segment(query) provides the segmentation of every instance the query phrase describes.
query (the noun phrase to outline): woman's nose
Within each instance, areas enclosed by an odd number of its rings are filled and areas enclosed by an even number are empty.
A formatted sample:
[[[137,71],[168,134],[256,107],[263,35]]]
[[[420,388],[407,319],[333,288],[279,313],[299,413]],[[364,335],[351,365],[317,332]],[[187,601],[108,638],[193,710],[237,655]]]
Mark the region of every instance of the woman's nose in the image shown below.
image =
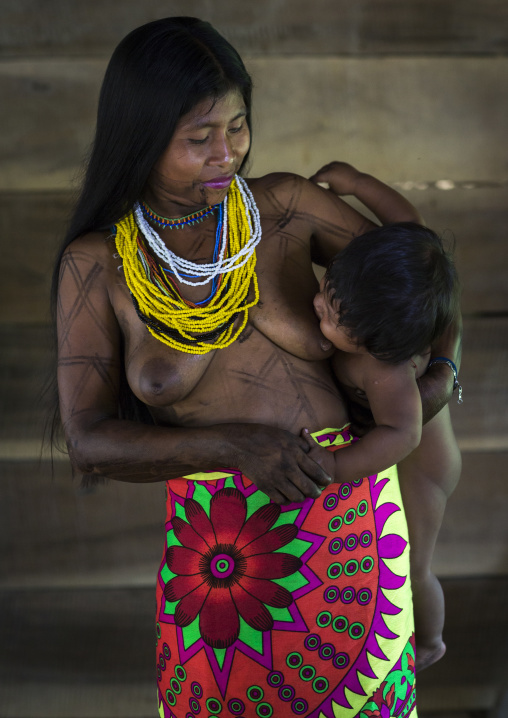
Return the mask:
[[[215,165],[223,165],[227,166],[233,162],[235,154],[232,139],[226,136],[220,136],[212,142],[211,155],[208,161],[208,164]]]

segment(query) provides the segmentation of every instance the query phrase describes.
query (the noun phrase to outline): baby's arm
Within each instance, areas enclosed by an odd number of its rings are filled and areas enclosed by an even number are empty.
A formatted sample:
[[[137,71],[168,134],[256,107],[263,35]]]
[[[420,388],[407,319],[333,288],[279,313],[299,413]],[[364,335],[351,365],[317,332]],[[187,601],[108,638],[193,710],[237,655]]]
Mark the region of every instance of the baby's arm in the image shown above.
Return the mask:
[[[311,457],[333,476],[335,481],[339,483],[375,474],[399,462],[418,446],[421,438],[422,420],[421,401],[414,370],[410,362],[394,365],[379,361],[367,354],[354,357],[358,374],[355,378],[355,384],[364,391],[369,402],[376,424],[375,428],[360,440],[343,450],[325,456],[325,451],[314,443],[307,432],[302,434],[308,439]]]
[[[331,162],[322,168],[310,178],[314,183],[326,182],[334,193],[342,196],[347,195],[355,197],[374,213],[379,220],[383,224],[409,221],[424,224],[421,216],[414,206],[395,190],[372,176],[362,172],[345,162]],[[441,363],[433,364],[418,381],[423,409],[423,423],[425,424],[437,414],[451,399],[453,393],[454,377],[448,365]],[[447,330],[434,343],[432,347],[431,359],[437,357],[445,357],[451,360],[460,370],[462,329],[462,320],[460,310]],[[331,255],[322,260],[317,256],[314,261],[325,264]],[[366,419],[363,431],[368,431],[370,427]]]
[[[344,162],[331,162],[316,173],[309,179],[316,183],[328,183],[330,190],[340,196],[354,196],[384,224],[399,222],[415,222],[423,225],[423,219],[414,206],[405,198],[395,190],[369,174],[361,172],[352,166]]]

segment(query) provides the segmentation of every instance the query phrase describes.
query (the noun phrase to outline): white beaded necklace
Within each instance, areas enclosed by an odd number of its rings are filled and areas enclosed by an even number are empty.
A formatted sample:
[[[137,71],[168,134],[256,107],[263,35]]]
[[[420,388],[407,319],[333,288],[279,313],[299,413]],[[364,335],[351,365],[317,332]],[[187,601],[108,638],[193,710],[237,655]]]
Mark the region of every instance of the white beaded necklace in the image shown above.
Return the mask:
[[[223,218],[221,242],[218,260],[213,263],[198,264],[180,257],[166,247],[159,234],[148,223],[144,217],[139,202],[134,203],[134,212],[137,225],[153,252],[169,266],[179,282],[192,286],[206,285],[218,275],[234,271],[248,262],[262,236],[260,216],[253,196],[245,181],[239,175],[235,175],[236,183],[244,204],[249,230],[249,238],[245,245],[234,255],[224,259],[228,240],[228,195],[223,202]],[[204,281],[189,281],[182,276],[182,274],[204,277]],[[237,263],[242,256],[242,262]]]

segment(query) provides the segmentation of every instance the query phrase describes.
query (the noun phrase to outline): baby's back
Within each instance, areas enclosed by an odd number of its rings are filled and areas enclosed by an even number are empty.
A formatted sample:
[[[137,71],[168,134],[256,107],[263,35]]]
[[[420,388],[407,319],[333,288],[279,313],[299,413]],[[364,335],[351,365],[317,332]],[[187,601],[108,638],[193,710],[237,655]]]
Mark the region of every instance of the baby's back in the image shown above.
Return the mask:
[[[335,376],[340,386],[341,390],[349,400],[366,407],[370,406],[364,384],[364,379],[366,372],[366,364],[368,364],[369,375],[372,376],[372,372],[379,366],[379,375],[382,376],[382,370],[386,367],[386,363],[376,359],[367,353],[351,353],[337,350],[331,360]],[[408,361],[415,370],[415,380],[424,374],[429,363],[431,351],[430,347],[424,353],[414,356]],[[398,365],[393,365],[394,367],[401,366],[406,362],[402,362]]]

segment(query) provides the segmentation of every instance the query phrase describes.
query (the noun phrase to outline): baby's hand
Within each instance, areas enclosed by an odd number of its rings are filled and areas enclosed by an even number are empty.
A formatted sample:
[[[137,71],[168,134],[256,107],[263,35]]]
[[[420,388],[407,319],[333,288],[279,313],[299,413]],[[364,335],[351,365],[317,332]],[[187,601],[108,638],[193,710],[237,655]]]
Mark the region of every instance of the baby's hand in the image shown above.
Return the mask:
[[[335,461],[333,453],[318,445],[311,436],[308,429],[304,428],[301,432],[301,437],[308,443],[309,449],[307,455],[316,463],[332,478],[332,483],[335,479]]]
[[[359,178],[363,175],[358,170],[348,163],[335,161],[326,165],[308,179],[315,183],[328,183],[330,189],[337,195],[355,195],[356,186]]]

